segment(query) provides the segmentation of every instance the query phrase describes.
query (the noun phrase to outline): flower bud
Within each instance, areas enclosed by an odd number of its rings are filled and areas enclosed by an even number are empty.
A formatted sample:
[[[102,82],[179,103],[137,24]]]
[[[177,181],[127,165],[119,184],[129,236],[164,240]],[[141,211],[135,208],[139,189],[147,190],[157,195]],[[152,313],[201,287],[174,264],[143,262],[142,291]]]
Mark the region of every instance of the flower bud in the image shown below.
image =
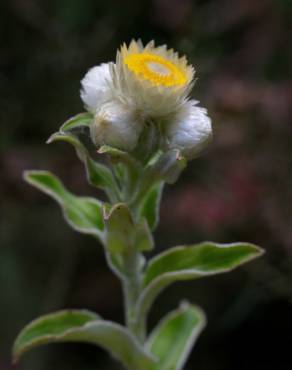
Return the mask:
[[[96,110],[100,108],[105,102],[111,99],[112,93],[108,83],[111,81],[110,67],[110,63],[104,63],[100,65],[92,68],[87,72],[87,73],[81,82],[82,87],[81,92],[81,97],[87,109],[91,112],[95,114]]]
[[[188,159],[193,159],[209,142],[212,136],[212,130],[211,121],[207,114],[206,109],[197,106],[197,101],[191,100],[184,104],[176,114],[169,121],[165,123],[166,143],[167,148],[172,149],[177,149],[181,151],[182,155]]]
[[[129,151],[133,150],[135,147],[142,129],[143,123],[141,118],[134,112],[128,109],[120,103],[116,101],[110,101],[112,102],[105,103],[96,113],[94,121],[91,127],[91,137],[96,146],[108,145],[118,149]]]

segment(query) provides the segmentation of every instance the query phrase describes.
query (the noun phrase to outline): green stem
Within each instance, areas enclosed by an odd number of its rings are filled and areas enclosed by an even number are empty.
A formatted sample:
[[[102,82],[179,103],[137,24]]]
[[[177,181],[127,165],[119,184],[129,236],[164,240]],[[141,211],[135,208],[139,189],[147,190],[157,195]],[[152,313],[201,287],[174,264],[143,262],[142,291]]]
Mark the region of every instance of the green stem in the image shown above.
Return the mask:
[[[137,317],[137,301],[139,297],[141,290],[141,254],[136,251],[131,251],[125,259],[125,261],[127,272],[127,278],[123,282],[123,286],[125,305],[125,316],[126,324],[129,329],[142,343],[145,337],[145,333],[144,329],[140,324],[140,319],[142,318]]]

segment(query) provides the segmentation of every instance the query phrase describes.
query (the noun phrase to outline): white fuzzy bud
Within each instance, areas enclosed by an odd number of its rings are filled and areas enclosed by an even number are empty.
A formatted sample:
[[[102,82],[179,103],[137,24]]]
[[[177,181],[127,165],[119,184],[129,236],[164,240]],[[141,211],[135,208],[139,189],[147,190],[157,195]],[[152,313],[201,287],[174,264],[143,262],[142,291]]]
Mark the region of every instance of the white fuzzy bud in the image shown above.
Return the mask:
[[[183,105],[178,112],[165,123],[166,128],[166,144],[169,149],[177,149],[181,151],[182,155],[189,159],[194,158],[209,142],[212,136],[212,130],[211,121],[207,114],[206,109],[196,106],[197,102],[193,100],[190,100]]]
[[[135,148],[141,132],[143,124],[142,119],[136,114],[117,101],[112,101],[104,104],[96,113],[94,122],[91,126],[91,137],[96,146],[108,145],[118,149],[129,151]]]
[[[100,65],[92,68],[88,71],[84,77],[81,82],[82,88],[80,93],[83,101],[86,107],[90,112],[94,113],[107,101],[111,99],[112,93],[109,85],[112,78],[110,72],[110,63],[104,63]]]

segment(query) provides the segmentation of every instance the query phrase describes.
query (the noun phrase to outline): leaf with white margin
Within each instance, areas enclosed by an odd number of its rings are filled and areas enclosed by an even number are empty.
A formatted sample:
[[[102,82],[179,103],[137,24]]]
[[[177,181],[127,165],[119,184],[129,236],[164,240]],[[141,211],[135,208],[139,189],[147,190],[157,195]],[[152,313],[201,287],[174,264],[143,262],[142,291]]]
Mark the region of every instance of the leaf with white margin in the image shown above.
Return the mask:
[[[153,302],[160,292],[172,283],[176,281],[191,280],[221,273],[228,272],[249,261],[262,255],[264,251],[256,245],[248,243],[241,243],[219,244],[211,242],[204,242],[196,245],[175,247],[164,252],[150,260],[144,275],[144,288],[141,294],[138,304],[138,308],[141,315],[145,315],[148,311]]]
[[[150,370],[181,370],[183,367],[196,341],[206,324],[206,320],[204,312],[199,308],[186,302],[183,302],[178,309],[168,314],[157,326],[150,335],[146,343],[146,349],[157,358],[157,363]]]
[[[89,183],[95,187],[103,189],[107,193],[109,197],[112,201],[116,202],[119,197],[119,190],[113,175],[111,171],[107,167],[102,164],[95,161],[90,157],[88,152],[83,143],[79,140],[77,136],[71,133],[57,132],[50,136],[50,137],[47,141],[49,144],[53,142],[59,141],[63,141],[69,143],[74,147],[79,158],[85,165],[87,178]]]
[[[149,190],[154,185],[164,182],[171,184],[175,183],[183,170],[186,167],[187,163],[185,159],[181,154],[179,150],[174,149],[166,152],[165,153],[161,152],[157,153],[150,161],[143,172],[142,176],[140,180],[140,185],[138,190],[132,202],[135,207],[139,207],[143,201],[145,196]]]
[[[164,183],[162,182],[158,182],[148,190],[144,198],[140,207],[140,212],[139,210],[140,217],[145,217],[151,230],[155,229],[159,221],[160,201],[161,203],[162,192]]]
[[[61,132],[65,132],[70,131],[77,128],[85,127],[89,127],[93,121],[94,118],[92,114],[88,112],[84,112],[76,115],[67,120],[61,127],[60,130]]]
[[[110,267],[122,278],[132,273],[133,272],[128,270],[128,260],[130,255],[136,255],[138,251],[152,250],[154,243],[148,224],[145,219],[142,220],[138,223],[134,222],[130,209],[126,203],[118,203],[112,206],[105,204],[103,208],[103,214],[106,232],[106,247],[107,257]],[[141,269],[144,264],[144,258],[139,252],[139,264],[134,268]]]
[[[126,164],[134,168],[140,168],[141,166],[142,165],[127,152],[110,146],[108,145],[103,145],[99,148],[98,153],[100,154],[104,154],[109,156],[113,162],[113,163],[117,163],[121,162]]]
[[[109,209],[106,207],[103,208],[103,215],[107,231],[107,248],[114,253],[119,253],[128,252],[129,248],[144,251],[153,249],[153,239],[147,223],[145,219],[138,223],[135,223],[130,210],[126,203],[117,203]]]
[[[169,184],[174,184],[177,180],[181,173],[185,168],[187,164],[186,159],[182,156],[180,151],[176,149],[171,149],[166,152],[162,153],[158,156],[157,156],[155,161],[150,163],[147,167],[145,171],[145,177],[151,179],[151,181],[156,181],[163,180]]]
[[[104,320],[94,313],[84,310],[65,310],[45,315],[33,321],[22,330],[16,339],[13,350],[13,355],[14,361],[17,361],[21,355],[31,349],[45,344],[63,342],[82,342],[94,344],[100,346],[109,352],[114,357],[123,363],[124,366],[132,369],[147,370],[154,365],[154,358],[144,350],[133,335],[126,329],[120,325],[109,321]]]
[[[102,242],[104,242],[104,226],[102,216],[102,203],[95,199],[90,197],[76,196],[74,195],[65,188],[59,179],[48,171],[25,171],[24,178],[27,182],[45,193],[51,197],[61,206],[64,217],[70,226],[79,232],[92,235],[97,238]]]

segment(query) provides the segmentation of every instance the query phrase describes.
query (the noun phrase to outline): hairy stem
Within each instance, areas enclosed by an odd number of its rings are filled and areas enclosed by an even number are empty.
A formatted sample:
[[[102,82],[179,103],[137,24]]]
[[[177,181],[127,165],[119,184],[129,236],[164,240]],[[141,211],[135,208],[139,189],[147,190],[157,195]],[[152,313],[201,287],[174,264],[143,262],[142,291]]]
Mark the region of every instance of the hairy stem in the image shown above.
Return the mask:
[[[129,329],[142,343],[145,337],[145,331],[143,326],[141,327],[140,323],[141,318],[137,316],[137,301],[139,297],[141,289],[141,254],[136,251],[131,251],[127,256],[126,260],[127,278],[123,282],[123,286],[125,305],[125,316],[126,324]]]

